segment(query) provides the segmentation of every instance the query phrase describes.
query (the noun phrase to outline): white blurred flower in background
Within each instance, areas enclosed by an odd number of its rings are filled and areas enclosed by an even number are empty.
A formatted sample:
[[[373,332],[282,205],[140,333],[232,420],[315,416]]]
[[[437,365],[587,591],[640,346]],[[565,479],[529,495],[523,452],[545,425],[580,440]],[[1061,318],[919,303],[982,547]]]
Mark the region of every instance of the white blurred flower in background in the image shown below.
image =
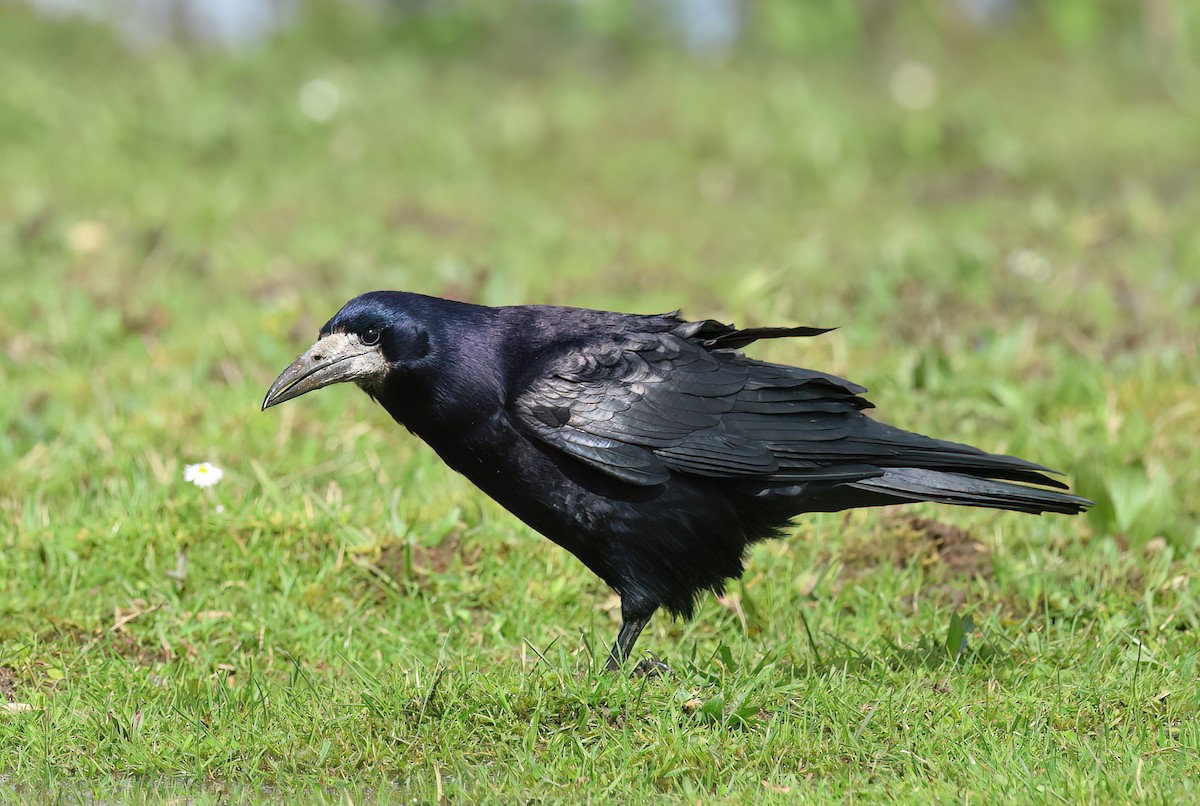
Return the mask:
[[[313,79],[304,84],[300,89],[298,100],[301,111],[304,116],[316,122],[321,123],[328,121],[337,113],[341,103],[341,93],[338,85],[327,79]]]
[[[918,111],[929,107],[936,98],[938,91],[938,82],[935,73],[925,64],[915,61],[907,61],[898,65],[892,72],[889,78],[889,89],[893,99],[900,107],[912,111]]]
[[[1052,269],[1051,262],[1043,255],[1031,249],[1015,249],[1008,256],[1006,261],[1008,269],[1015,275],[1042,283],[1049,281],[1052,277]]]
[[[105,225],[97,221],[83,220],[72,224],[67,231],[67,242],[72,251],[78,254],[92,254],[101,251],[108,245],[110,238],[109,231]]]
[[[223,478],[223,471],[218,467],[207,462],[196,464],[187,465],[184,470],[184,480],[201,488],[206,488],[214,486]]]

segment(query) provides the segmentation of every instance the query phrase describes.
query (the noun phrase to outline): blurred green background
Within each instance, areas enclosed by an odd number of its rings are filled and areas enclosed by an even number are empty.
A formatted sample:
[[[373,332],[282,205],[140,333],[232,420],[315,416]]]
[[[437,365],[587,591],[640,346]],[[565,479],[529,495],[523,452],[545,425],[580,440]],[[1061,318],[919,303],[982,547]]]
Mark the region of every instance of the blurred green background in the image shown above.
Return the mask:
[[[326,702],[416,699],[448,655],[502,699],[530,686],[522,642],[563,652],[545,663],[571,678],[613,631],[607,592],[575,562],[473,492],[361,395],[345,388],[259,414],[264,388],[348,297],[392,287],[490,304],[549,303],[718,318],[743,325],[840,325],[824,338],[754,348],[754,355],[831,371],[869,386],[884,420],[1058,467],[1097,506],[1085,519],[1033,518],[919,508],[986,549],[985,572],[949,562],[928,525],[900,525],[892,512],[806,518],[792,540],[757,549],[736,608],[709,602],[696,624],[657,623],[645,643],[695,662],[655,708],[635,699],[656,759],[672,752],[654,720],[697,698],[714,714],[704,657],[789,658],[771,685],[721,665],[789,742],[749,759],[732,779],[712,767],[720,753],[644,779],[620,753],[595,769],[620,784],[610,796],[794,796],[758,783],[803,746],[786,783],[821,795],[1012,793],[1002,760],[967,787],[953,758],[911,769],[852,707],[842,745],[803,744],[795,703],[838,646],[939,646],[950,614],[975,613],[987,656],[1018,652],[1012,711],[1020,714],[1063,666],[1089,669],[1091,702],[1125,689],[1147,645],[1165,690],[1191,677],[1190,699],[1164,698],[1181,725],[1194,713],[1200,489],[1200,196],[1200,6],[1181,0],[754,2],[480,2],[0,3],[0,468],[0,699],[31,708],[0,718],[0,780],[50,788],[129,775],[183,775],[183,786],[239,781],[258,793],[290,776],[323,797],[351,776],[377,776],[403,793],[435,798],[444,786],[433,750],[381,740],[405,715],[367,709],[381,733],[315,717]],[[462,716],[487,710],[463,688],[458,713],[417,719],[416,735],[487,737],[444,739],[462,798],[493,791],[553,798],[570,792],[537,783],[546,745],[512,761],[511,778],[487,770],[507,736]],[[1084,799],[1138,795],[1128,763],[1106,780],[1079,748],[1098,736],[1076,725],[1061,767],[1027,776]],[[1158,784],[1194,794],[1195,736],[1144,732],[1124,736]],[[863,665],[837,696],[858,704],[880,685],[958,675],[960,657]],[[213,710],[210,673],[234,691],[293,690],[295,712]],[[587,710],[597,686],[628,707],[631,684],[586,677],[570,696],[553,679],[538,693]],[[247,724],[260,729],[234,743],[214,732],[209,755],[186,741],[190,724]],[[182,465],[204,459],[225,468],[226,480],[206,496],[182,483]],[[954,694],[968,702],[997,670],[969,664]],[[1162,715],[1135,693],[1126,702],[1142,729]],[[604,719],[573,730],[602,742],[620,729]],[[1192,747],[1168,764],[1148,762],[1166,744]],[[1035,762],[1047,748],[1017,744],[1011,757]],[[799,611],[819,627],[813,645],[796,625]],[[930,730],[931,749],[969,742]]]

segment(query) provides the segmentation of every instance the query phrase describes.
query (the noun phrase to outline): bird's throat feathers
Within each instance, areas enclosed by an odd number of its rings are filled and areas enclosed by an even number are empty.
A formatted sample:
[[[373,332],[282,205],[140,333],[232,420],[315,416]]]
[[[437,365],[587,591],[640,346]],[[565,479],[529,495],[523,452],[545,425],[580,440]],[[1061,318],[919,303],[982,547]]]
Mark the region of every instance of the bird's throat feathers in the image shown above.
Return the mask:
[[[437,373],[407,372],[402,368],[394,369],[377,389],[363,389],[379,402],[396,421],[436,448],[435,442],[449,434],[466,435],[481,425],[504,405],[503,384],[497,376],[496,367],[478,361],[478,354],[455,345],[448,349],[447,361],[439,362],[441,368]]]

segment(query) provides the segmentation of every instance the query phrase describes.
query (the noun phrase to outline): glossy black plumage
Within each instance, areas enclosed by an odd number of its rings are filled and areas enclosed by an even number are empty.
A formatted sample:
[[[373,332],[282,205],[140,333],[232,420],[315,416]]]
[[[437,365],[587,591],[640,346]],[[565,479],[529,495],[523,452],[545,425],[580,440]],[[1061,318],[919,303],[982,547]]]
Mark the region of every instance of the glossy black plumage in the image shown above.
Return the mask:
[[[1066,488],[1038,464],[896,429],[867,417],[863,387],[821,372],[755,361],[739,350],[757,339],[818,335],[816,328],[738,329],[709,320],[688,323],[675,314],[646,316],[547,306],[483,307],[400,292],[375,292],[352,300],[322,328],[322,340],[278,379],[263,408],[335,381],[354,380],[446,461],[524,522],[570,551],[621,595],[624,624],[609,665],[624,660],[649,616],[662,606],[678,615],[691,615],[697,595],[740,575],[747,545],[778,533],[790,518],[803,513],[926,500],[1028,512],[1078,513],[1091,503],[1077,496],[1030,486]],[[329,369],[328,348],[335,340],[358,368],[353,372]]]

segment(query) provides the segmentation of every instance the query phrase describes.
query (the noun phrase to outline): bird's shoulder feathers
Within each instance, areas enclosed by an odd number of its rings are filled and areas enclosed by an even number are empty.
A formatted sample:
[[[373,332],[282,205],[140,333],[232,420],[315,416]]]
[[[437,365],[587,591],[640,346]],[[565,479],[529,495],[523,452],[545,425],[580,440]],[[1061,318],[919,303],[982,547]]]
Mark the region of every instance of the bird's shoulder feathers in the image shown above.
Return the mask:
[[[856,396],[864,389],[824,373],[753,361],[734,349],[758,338],[816,334],[824,331],[808,328],[765,328],[742,331],[712,321],[684,322],[662,318],[655,329],[577,335],[543,347],[523,372],[510,404],[511,415],[527,433],[608,475],[636,485],[648,486],[667,482],[672,471],[701,476],[773,479],[867,477],[876,473],[872,468],[819,468],[794,457],[779,458],[771,444],[792,440],[800,432],[821,441],[836,437],[849,426],[845,418],[870,404]]]

